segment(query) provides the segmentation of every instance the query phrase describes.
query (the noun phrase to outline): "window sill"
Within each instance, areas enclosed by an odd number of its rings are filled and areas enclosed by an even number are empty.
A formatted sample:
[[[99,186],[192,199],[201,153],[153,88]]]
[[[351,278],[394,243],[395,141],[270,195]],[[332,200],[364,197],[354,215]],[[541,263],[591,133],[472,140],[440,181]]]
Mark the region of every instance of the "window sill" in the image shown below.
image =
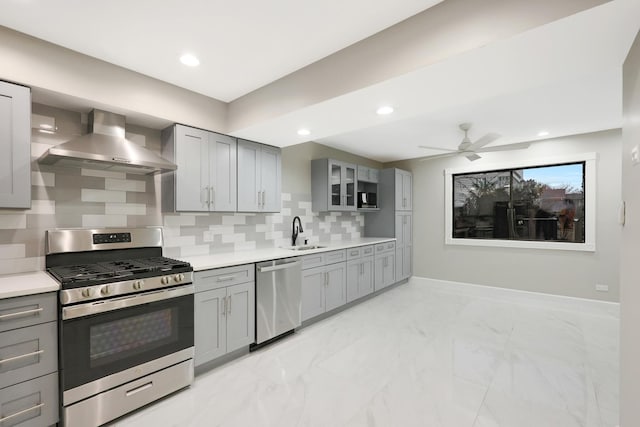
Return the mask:
[[[570,251],[589,252],[596,252],[595,243],[573,243],[557,241],[520,241],[510,240],[490,239],[492,240],[478,239],[446,238],[445,244],[450,245],[488,247],[511,248],[533,249],[554,250]]]

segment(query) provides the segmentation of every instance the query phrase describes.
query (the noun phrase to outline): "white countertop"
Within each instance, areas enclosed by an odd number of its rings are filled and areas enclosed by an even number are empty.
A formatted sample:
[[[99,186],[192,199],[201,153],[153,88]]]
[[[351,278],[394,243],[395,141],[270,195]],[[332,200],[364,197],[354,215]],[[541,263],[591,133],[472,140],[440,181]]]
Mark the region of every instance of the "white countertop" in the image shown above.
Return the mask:
[[[0,275],[0,299],[57,291],[59,290],[59,283],[50,277],[48,273],[42,271],[34,272],[5,275]]]
[[[361,238],[347,241],[323,242],[312,243],[315,245],[327,246],[322,248],[300,251],[296,251],[283,248],[268,248],[208,255],[189,257],[180,257],[181,260],[191,263],[195,271],[199,271],[211,269],[265,261],[275,259],[293,257],[324,252],[374,244],[397,240],[394,238]]]

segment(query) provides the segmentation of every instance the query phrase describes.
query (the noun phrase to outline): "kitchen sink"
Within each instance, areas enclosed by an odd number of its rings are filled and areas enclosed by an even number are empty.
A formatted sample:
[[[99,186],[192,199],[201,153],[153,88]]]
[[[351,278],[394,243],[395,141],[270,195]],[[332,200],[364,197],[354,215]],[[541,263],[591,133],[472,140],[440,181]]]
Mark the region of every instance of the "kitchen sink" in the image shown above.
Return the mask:
[[[316,245],[302,245],[300,246],[292,246],[282,248],[294,251],[304,251],[308,250],[325,248],[328,246]]]

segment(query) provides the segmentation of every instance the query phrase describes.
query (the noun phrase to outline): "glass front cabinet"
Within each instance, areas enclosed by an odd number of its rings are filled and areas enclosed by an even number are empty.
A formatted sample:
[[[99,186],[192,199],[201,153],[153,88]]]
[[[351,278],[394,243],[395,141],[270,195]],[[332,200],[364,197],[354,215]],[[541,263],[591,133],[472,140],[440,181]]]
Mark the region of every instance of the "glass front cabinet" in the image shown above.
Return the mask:
[[[357,185],[357,165],[330,159],[317,159],[312,161],[312,209],[317,212],[328,211],[355,211],[357,208],[356,197]]]

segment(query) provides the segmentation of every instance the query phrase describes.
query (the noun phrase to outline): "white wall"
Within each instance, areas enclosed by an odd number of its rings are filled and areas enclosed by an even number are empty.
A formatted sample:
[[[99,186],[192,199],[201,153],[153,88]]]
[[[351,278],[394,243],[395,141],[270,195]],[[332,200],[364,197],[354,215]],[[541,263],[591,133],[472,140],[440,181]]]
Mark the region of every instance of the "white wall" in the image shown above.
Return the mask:
[[[479,284],[569,296],[615,301],[619,298],[619,278],[618,274],[620,227],[617,222],[617,210],[620,199],[620,158],[621,130],[615,130],[548,140],[534,143],[527,150],[484,154],[483,159],[475,161],[473,166],[508,163],[512,161],[591,152],[597,152],[597,195],[596,252],[590,252],[444,245],[444,168],[460,168],[470,165],[465,157],[442,158],[421,162],[417,160],[399,162],[392,165],[414,172],[414,275],[431,278]],[[609,293],[595,291],[595,283],[609,285]]]
[[[623,93],[625,122],[623,128],[622,163],[622,196],[626,203],[626,221],[622,234],[620,277],[621,277],[621,327],[620,336],[621,340],[620,393],[620,427],[631,427],[640,425],[640,406],[637,401],[640,394],[640,341],[639,337],[640,319],[640,282],[638,278],[637,267],[640,261],[640,165],[632,165],[630,155],[633,147],[640,145],[640,32],[638,34],[623,68]]]

